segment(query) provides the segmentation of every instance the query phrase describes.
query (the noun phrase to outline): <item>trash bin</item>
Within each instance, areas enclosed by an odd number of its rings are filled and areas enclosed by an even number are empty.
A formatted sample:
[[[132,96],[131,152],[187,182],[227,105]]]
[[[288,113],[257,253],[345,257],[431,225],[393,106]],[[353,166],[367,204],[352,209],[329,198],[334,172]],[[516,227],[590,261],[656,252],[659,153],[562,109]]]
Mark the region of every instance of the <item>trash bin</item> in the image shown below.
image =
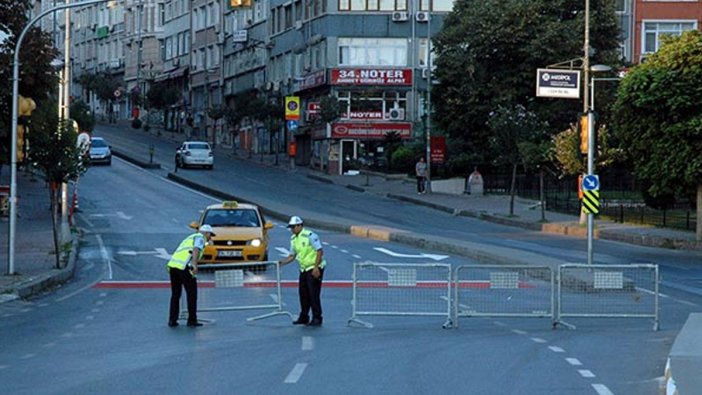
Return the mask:
[[[468,183],[468,193],[472,195],[479,196],[483,196],[483,188],[484,184],[483,179],[481,175],[476,168],[473,172],[469,175],[467,185]]]

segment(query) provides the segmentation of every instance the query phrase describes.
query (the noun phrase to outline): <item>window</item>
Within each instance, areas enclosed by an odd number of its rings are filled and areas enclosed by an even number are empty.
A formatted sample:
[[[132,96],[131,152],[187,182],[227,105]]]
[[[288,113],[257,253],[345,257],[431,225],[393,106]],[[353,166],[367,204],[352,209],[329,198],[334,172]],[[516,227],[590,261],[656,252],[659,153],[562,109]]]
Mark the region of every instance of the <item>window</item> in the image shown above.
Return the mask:
[[[664,35],[680,35],[683,31],[694,30],[698,27],[696,21],[644,21],[644,33],[642,43],[642,54],[655,52],[659,49],[661,42],[661,37]]]
[[[375,11],[379,10],[384,11],[394,11],[399,10],[403,11],[408,9],[408,0],[338,0],[338,7],[340,11]],[[324,6],[322,0],[315,0],[313,5],[314,9],[314,16],[318,15],[325,11],[318,8]],[[425,3],[430,0],[421,0]],[[444,0],[452,3],[453,0]]]
[[[387,38],[339,38],[339,66],[408,66],[407,58],[408,44],[407,39]]]
[[[342,91],[338,92],[338,98],[342,115],[341,119],[357,119],[362,118],[379,120],[384,119],[386,114],[392,109],[406,109],[407,103],[406,92],[392,91],[381,91],[367,90],[365,91]]]

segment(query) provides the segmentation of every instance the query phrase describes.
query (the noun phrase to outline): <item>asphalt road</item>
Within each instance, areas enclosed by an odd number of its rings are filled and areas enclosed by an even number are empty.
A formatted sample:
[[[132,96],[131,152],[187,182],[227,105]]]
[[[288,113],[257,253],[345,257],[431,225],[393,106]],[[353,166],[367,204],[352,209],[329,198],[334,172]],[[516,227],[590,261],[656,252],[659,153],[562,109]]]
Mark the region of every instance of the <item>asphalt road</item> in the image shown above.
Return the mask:
[[[200,313],[209,323],[200,329],[166,327],[169,290],[162,286],[167,279],[162,249],[170,252],[189,231],[187,224],[198,216],[201,209],[217,200],[164,180],[161,173],[139,169],[116,158],[111,167],[94,167],[81,180],[81,212],[77,221],[85,229],[75,282],[30,301],[14,301],[0,305],[0,381],[6,394],[155,393],[278,393],[491,394],[657,394],[667,352],[687,313],[698,308],[702,300],[697,294],[673,289],[662,300],[662,331],[654,332],[646,320],[607,319],[575,320],[578,330],[552,329],[548,319],[465,318],[455,330],[441,329],[442,317],[367,317],[374,329],[346,325],[351,313],[351,290],[348,286],[354,262],[371,261],[402,263],[433,262],[425,258],[394,257],[376,248],[409,255],[437,253],[403,245],[375,241],[319,230],[329,264],[325,277],[329,285],[324,290],[325,326],[317,329],[292,326],[285,315],[247,323],[246,319],[266,311],[239,311]],[[362,196],[363,200],[343,207],[361,216],[384,212],[389,224],[393,215],[408,216],[399,226],[422,226],[429,231],[440,231],[442,222],[461,234],[485,235],[486,228],[499,243],[518,243],[565,255],[569,239],[544,235],[470,220],[453,223],[454,218],[385,199]],[[219,160],[213,172],[200,172],[270,202],[276,193],[293,210],[296,204],[334,204],[334,189],[324,189],[312,181],[285,182],[286,175],[233,160],[233,171],[225,171]],[[288,247],[289,233],[279,222],[271,233],[270,255],[274,257]],[[285,310],[297,314],[296,289],[288,286],[281,291]],[[294,197],[298,188],[319,190],[319,202]],[[608,242],[626,260],[641,249]],[[203,287],[199,296],[207,303],[220,303],[218,293]],[[283,267],[283,280],[293,283],[298,274],[294,265]],[[475,263],[456,255],[439,260],[456,266]],[[676,261],[666,266],[671,269],[690,271]],[[258,187],[247,188],[246,181],[256,179]],[[122,286],[111,289],[104,284],[120,281]],[[339,206],[330,211],[351,215]],[[275,186],[264,186],[269,178]]]

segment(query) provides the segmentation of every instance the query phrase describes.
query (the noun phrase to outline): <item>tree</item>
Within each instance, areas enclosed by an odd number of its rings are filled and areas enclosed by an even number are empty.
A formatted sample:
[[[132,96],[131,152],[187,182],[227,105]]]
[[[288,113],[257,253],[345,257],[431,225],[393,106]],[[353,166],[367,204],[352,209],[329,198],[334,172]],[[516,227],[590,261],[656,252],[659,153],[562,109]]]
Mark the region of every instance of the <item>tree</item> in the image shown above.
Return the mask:
[[[56,261],[56,268],[60,268],[61,263],[60,258],[61,249],[59,244],[57,212],[61,184],[75,179],[86,170],[86,157],[82,155],[76,143],[77,139],[77,131],[66,122],[58,122],[58,109],[56,101],[46,101],[33,112],[30,134],[30,142],[28,154],[31,166],[43,174],[45,180],[49,186],[49,194],[52,217],[53,232]]]
[[[454,3],[454,10],[446,16],[442,30],[433,40],[434,52],[437,56],[435,76],[440,82],[433,90],[434,121],[468,151],[481,157],[484,162],[494,156],[490,142],[490,129],[486,126],[491,113],[500,105],[510,106],[523,105],[549,126],[550,134],[564,130],[576,117],[582,106],[578,101],[542,98],[534,100],[536,69],[582,56],[584,21],[584,2],[576,0],[459,0]],[[592,0],[591,4],[590,43],[594,51],[591,62],[616,65],[619,32],[612,0]]]
[[[0,30],[9,34],[8,38],[0,43],[0,78],[4,83],[0,85],[0,108],[5,110],[0,112],[0,153],[10,152],[10,127],[12,116],[11,112],[12,104],[12,87],[11,83],[14,51],[18,36],[27,24],[30,7],[32,2],[28,0],[5,0],[0,2]],[[58,56],[58,51],[54,48],[51,36],[36,26],[30,29],[25,37],[19,54],[20,68],[19,93],[24,96],[33,98],[38,104],[58,85],[58,79],[50,63]],[[0,161],[7,161],[8,158],[0,158]]]
[[[534,148],[526,143],[538,146],[544,139],[545,127],[533,112],[529,112],[523,105],[517,105],[512,107],[498,106],[496,110],[489,115],[488,126],[491,132],[490,143],[494,151],[501,153],[496,157],[496,161],[509,165],[512,171],[510,190],[510,202],[509,215],[514,216],[514,200],[516,192],[516,183],[517,169],[524,159],[524,149]]]
[[[702,33],[690,30],[677,37],[666,36],[658,53],[650,55],[644,63],[632,69],[620,83],[617,100],[614,107],[616,135],[620,142],[620,146],[633,165],[635,175],[650,187],[646,190],[654,197],[670,195],[680,197],[696,197],[697,212],[696,239],[702,241],[702,217],[700,210],[702,203],[702,109],[699,105],[702,101],[702,67]]]
[[[83,100],[78,100],[71,103],[70,108],[70,112],[71,118],[77,122],[79,126],[79,132],[82,131],[92,132],[96,123],[94,115],[90,110],[88,106]]]

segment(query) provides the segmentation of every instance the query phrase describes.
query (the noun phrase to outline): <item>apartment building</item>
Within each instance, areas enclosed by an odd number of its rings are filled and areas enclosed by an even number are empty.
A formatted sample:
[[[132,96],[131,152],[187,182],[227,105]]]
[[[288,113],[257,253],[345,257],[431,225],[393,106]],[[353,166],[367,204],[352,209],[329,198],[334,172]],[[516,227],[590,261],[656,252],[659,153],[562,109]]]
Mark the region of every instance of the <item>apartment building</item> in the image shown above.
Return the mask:
[[[647,55],[655,52],[659,49],[662,36],[668,34],[678,35],[687,30],[698,30],[702,19],[702,2],[698,0],[634,0],[634,23],[633,59],[634,63],[644,62]]]

